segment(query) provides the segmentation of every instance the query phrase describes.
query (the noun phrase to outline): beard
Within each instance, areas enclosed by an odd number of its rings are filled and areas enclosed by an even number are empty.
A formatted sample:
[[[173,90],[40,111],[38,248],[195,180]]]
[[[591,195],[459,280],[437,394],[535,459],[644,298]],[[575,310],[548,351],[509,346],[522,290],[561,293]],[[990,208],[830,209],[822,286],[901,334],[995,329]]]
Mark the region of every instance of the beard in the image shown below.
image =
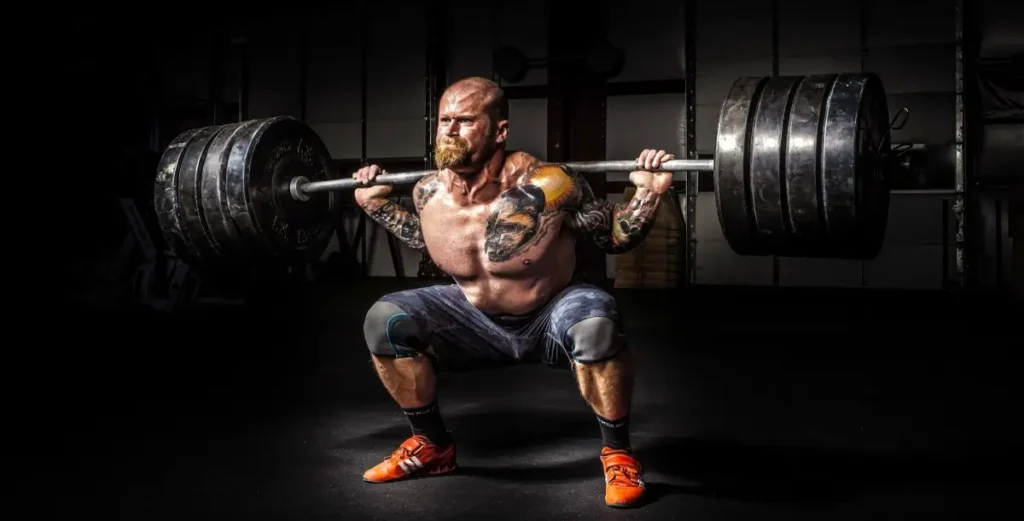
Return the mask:
[[[445,136],[438,138],[434,152],[434,158],[436,166],[440,169],[455,168],[469,166],[472,154],[466,141],[462,139]]]

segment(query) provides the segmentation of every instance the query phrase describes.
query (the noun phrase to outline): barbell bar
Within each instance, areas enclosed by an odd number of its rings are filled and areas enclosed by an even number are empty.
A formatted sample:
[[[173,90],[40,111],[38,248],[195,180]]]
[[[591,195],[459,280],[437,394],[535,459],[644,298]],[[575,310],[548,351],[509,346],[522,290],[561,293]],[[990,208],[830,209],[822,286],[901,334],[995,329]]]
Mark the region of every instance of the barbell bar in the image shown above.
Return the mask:
[[[888,166],[890,121],[884,88],[877,76],[865,72],[801,76],[743,77],[733,84],[720,109],[714,160],[672,159],[658,170],[674,172],[712,171],[719,222],[729,246],[739,254],[864,259],[876,257],[884,238],[889,206]],[[321,255],[335,228],[335,192],[366,186],[333,171],[327,147],[314,131],[294,117],[281,116],[189,130],[177,135],[162,155],[155,182],[155,207],[168,247],[193,265],[215,260],[221,263],[262,256],[309,259]],[[635,160],[559,163],[566,168],[579,173],[627,172],[639,168]],[[373,184],[412,184],[434,170],[381,174]]]
[[[435,170],[416,171],[395,173],[387,173],[377,176],[370,184],[362,184],[351,178],[346,178],[315,182],[311,182],[299,176],[290,182],[290,193],[295,199],[306,200],[306,194],[320,192],[352,189],[380,184],[395,185],[401,185],[414,183],[426,176],[438,172]],[[564,168],[580,173],[627,172],[643,168],[637,161],[619,160],[612,161],[597,161],[556,163]],[[662,163],[658,170],[669,172],[702,171],[713,171],[714,165],[713,160],[686,160],[674,159]]]

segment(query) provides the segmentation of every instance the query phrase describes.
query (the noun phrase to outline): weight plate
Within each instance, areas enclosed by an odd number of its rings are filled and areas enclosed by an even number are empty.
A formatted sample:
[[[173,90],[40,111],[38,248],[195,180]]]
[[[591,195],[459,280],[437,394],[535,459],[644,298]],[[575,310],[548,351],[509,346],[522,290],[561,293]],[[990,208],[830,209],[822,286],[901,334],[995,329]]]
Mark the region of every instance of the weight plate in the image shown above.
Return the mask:
[[[325,144],[310,128],[295,118],[283,116],[261,120],[247,126],[247,131],[235,139],[225,175],[225,188],[228,204],[228,211],[241,234],[256,242],[268,255],[295,258],[312,258],[323,252],[334,230],[335,214],[335,194],[331,192],[313,193],[307,201],[297,201],[290,195],[289,182],[297,176],[302,176],[312,182],[334,178],[330,164],[330,155]]]
[[[178,194],[179,175],[182,158],[189,143],[202,129],[190,129],[180,134],[173,139],[160,158],[154,183],[154,205],[160,229],[168,248],[186,263],[195,266],[197,258],[197,254],[185,230],[182,220],[180,201]]]
[[[241,235],[228,210],[228,197],[226,189],[226,178],[229,160],[233,145],[240,137],[245,135],[257,121],[249,121],[244,123],[229,125],[220,131],[210,143],[203,168],[201,191],[201,208],[203,212],[205,225],[214,246],[223,255],[231,257],[240,257],[247,251],[246,239]]]
[[[877,146],[888,123],[887,109],[877,101],[878,96],[884,99],[884,91],[878,78],[869,74],[840,74],[833,85],[827,101],[821,158],[822,168],[822,207],[831,251],[824,251],[819,255],[837,258],[872,258],[870,244],[881,241],[880,237],[868,237],[868,230],[876,230],[881,204],[888,213],[888,193],[875,178],[883,173]]]
[[[792,235],[792,243],[796,254],[800,255],[821,248],[821,242],[826,236],[820,205],[823,201],[819,196],[821,175],[820,152],[822,145],[823,116],[825,112],[825,100],[837,75],[811,75],[802,79],[798,86],[790,108],[787,129],[785,165],[785,190],[788,209],[788,225]]]
[[[863,152],[859,154],[858,177],[861,181],[859,205],[863,216],[859,246],[856,256],[862,259],[871,259],[877,256],[883,245],[887,226],[890,203],[890,184],[885,167],[885,159],[891,151],[891,141],[888,132],[890,121],[887,99],[882,82],[877,76],[868,74],[864,77],[861,95],[861,112],[859,116],[858,137],[859,147]]]
[[[758,248],[763,253],[781,253],[792,247],[788,216],[789,210],[784,171],[784,152],[787,142],[787,122],[791,103],[800,78],[789,76],[772,77],[764,84],[754,110],[749,153],[749,169],[751,205],[758,237]]]
[[[769,79],[762,77],[745,77],[735,81],[721,107],[718,122],[713,176],[715,184],[715,194],[719,220],[725,238],[732,249],[740,255],[760,255],[764,253],[759,246],[752,206],[752,195],[749,190],[749,162],[754,108],[761,91]]]
[[[213,239],[205,223],[202,206],[201,195],[205,164],[207,160],[210,145],[217,134],[237,125],[205,127],[199,130],[185,148],[179,171],[178,194],[183,226],[199,258],[206,260],[216,259],[221,256],[220,249]]]

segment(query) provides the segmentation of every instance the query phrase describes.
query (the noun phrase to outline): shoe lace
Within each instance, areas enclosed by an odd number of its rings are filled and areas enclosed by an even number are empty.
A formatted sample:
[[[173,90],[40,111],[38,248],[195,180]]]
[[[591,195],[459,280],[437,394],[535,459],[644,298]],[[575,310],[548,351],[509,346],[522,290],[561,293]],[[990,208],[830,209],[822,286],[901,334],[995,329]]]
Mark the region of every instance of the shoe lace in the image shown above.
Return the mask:
[[[611,465],[606,469],[607,479],[607,483],[625,481],[631,484],[637,484],[640,480],[640,476],[639,469],[628,465]]]
[[[391,455],[391,459],[394,461],[399,461],[410,458],[412,456],[417,452],[418,446],[414,449],[410,448],[403,444],[396,449]]]

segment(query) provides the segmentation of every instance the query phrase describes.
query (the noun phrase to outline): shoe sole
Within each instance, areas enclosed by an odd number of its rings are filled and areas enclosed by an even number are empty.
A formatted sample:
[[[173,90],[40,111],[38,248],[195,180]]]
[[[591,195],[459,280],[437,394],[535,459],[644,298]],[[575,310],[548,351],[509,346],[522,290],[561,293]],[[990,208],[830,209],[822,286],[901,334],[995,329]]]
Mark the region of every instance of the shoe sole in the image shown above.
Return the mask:
[[[405,475],[401,477],[393,479],[376,481],[367,479],[364,476],[363,481],[366,483],[378,484],[394,482],[421,478],[446,474],[453,472],[458,468],[456,464],[425,471],[418,471],[414,473]]]

